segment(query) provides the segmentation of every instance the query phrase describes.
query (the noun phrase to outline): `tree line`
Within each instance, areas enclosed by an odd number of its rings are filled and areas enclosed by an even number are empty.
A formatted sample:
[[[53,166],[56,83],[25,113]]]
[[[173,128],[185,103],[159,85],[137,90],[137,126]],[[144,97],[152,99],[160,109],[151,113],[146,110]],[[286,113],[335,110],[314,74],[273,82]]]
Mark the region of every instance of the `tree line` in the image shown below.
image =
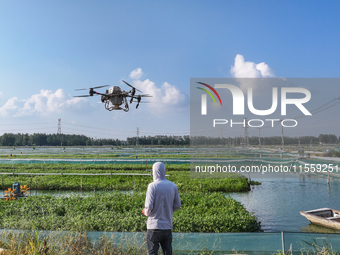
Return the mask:
[[[232,138],[228,137],[212,137],[198,136],[190,137],[189,135],[181,136],[170,136],[164,135],[133,137],[128,137],[126,141],[115,139],[96,139],[82,135],[58,134],[46,134],[42,133],[28,134],[29,133],[23,134],[4,133],[0,138],[0,146],[119,146],[123,145],[134,146],[149,146],[163,146],[167,145],[178,146],[201,145],[222,145],[231,147],[232,146],[244,146],[248,145],[257,146],[261,141],[261,145],[282,145],[282,140],[281,136],[265,137],[260,138],[255,136],[247,138],[247,140],[243,137],[236,137]],[[289,137],[284,137],[284,145],[306,145],[329,144],[338,144],[340,140],[340,137],[330,134],[321,134],[317,137],[313,136]]]
[[[262,146],[269,145],[282,145],[282,136],[262,137],[254,136],[246,138],[242,136],[240,137],[229,138],[223,137],[213,137],[197,136],[195,137],[191,137],[191,145],[223,145],[231,147],[234,146],[245,146],[249,145],[254,146],[258,146],[261,144]],[[307,145],[330,144],[337,144],[340,142],[340,138],[335,135],[329,134],[321,134],[317,137],[313,136],[289,137],[285,136],[283,141],[284,145]]]
[[[82,135],[57,134],[46,134],[42,133],[28,134],[20,134],[4,133],[0,138],[0,145],[3,146],[100,146],[105,145],[120,146],[122,142],[117,139],[95,139]]]

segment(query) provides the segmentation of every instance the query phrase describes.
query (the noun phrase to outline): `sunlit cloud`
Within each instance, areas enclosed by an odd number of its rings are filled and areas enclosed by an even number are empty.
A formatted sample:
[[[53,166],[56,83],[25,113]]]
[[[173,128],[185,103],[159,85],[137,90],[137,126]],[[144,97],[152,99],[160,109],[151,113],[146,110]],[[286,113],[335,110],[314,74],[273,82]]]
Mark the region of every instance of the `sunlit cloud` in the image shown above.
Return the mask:
[[[259,82],[259,80],[253,79],[241,79],[244,78],[269,78],[276,77],[272,69],[264,62],[259,63],[257,64],[253,62],[247,61],[245,61],[245,59],[243,55],[237,54],[235,58],[235,60],[234,64],[231,68],[230,72],[232,76],[239,79],[240,88],[243,90],[247,90],[247,88],[252,87],[254,88],[252,89],[258,89],[262,87],[263,87],[263,83]]]
[[[243,55],[237,54],[235,58],[234,66],[232,66],[230,71],[232,75],[236,78],[260,78],[275,77],[275,75],[271,68],[264,62],[257,64],[253,62],[247,61],[246,62]]]
[[[159,113],[169,111],[174,111],[182,110],[189,105],[189,97],[185,94],[176,86],[172,85],[167,82],[165,82],[159,87],[152,81],[148,79],[142,80],[135,78],[132,83],[137,89],[141,90],[145,94],[153,96],[151,97],[142,98],[146,100],[144,101],[149,101],[148,107],[155,113]],[[142,70],[139,68],[130,73],[138,74],[143,74]],[[141,75],[135,75],[133,77],[138,77]],[[132,77],[130,74],[130,78]]]
[[[134,70],[130,73],[129,77],[132,79],[139,79],[144,75],[141,68],[138,68]]]
[[[68,111],[68,112],[81,109],[87,104],[87,100],[83,98],[74,98],[66,94],[63,89],[59,89],[54,92],[50,90],[41,90],[39,94],[33,94],[30,98],[26,99],[19,99],[16,97],[10,98],[4,105],[0,107],[0,116],[27,116],[34,115],[43,116],[47,116],[53,113],[60,113]]]

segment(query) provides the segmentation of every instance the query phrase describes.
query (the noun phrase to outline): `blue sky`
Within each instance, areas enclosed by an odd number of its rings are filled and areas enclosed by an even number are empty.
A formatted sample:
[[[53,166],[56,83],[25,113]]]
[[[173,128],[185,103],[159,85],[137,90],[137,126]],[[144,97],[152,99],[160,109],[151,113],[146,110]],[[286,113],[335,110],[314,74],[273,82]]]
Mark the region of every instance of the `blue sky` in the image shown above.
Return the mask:
[[[134,136],[138,126],[142,135],[154,135],[159,134],[180,135],[189,134],[190,103],[190,78],[225,78],[235,77],[235,56],[243,56],[243,62],[237,71],[247,74],[247,63],[257,64],[265,62],[265,69],[277,77],[322,77],[339,77],[339,44],[339,3],[335,1],[164,1],[62,1],[19,1],[0,1],[0,134],[5,132],[52,133],[57,132],[58,117],[62,119],[62,133],[81,134],[99,138],[103,137],[123,139],[128,136]],[[119,85],[122,89],[129,90],[121,82],[122,78],[146,93],[151,93],[155,96],[147,100],[151,103],[141,105],[137,110],[132,107],[128,113],[120,111],[106,111],[98,98],[76,99],[72,96],[80,94],[74,89],[105,85]]]

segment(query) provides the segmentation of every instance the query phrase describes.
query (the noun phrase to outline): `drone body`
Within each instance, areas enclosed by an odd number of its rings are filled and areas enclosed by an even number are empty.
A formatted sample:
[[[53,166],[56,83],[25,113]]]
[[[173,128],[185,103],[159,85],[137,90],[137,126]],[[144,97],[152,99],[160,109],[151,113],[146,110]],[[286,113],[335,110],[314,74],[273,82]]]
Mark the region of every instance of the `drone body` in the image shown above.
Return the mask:
[[[129,105],[127,97],[130,97],[130,104],[134,103],[133,102],[137,102],[136,109],[138,108],[140,102],[142,97],[151,97],[151,95],[143,94],[145,95],[135,95],[137,89],[137,91],[142,92],[123,80],[124,83],[132,88],[130,91],[122,91],[120,87],[118,86],[113,86],[108,89],[105,93],[100,93],[94,90],[95,89],[110,86],[108,85],[101,86],[90,88],[89,91],[89,95],[85,95],[77,96],[75,97],[87,97],[95,95],[101,95],[101,102],[105,104],[105,108],[110,111],[115,110],[122,110],[126,112],[129,111]],[[85,89],[77,89],[80,90],[87,90]],[[136,99],[136,101],[133,101],[133,99]]]

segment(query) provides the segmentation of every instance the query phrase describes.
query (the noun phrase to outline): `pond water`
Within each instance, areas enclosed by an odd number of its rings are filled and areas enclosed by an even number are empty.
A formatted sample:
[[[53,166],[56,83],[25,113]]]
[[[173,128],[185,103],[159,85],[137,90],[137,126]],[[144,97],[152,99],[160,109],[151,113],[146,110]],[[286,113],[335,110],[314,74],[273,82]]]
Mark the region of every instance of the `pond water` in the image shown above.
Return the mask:
[[[339,231],[326,228],[312,224],[304,217],[300,215],[299,211],[304,211],[326,207],[334,209],[340,209],[340,178],[331,177],[329,186],[327,183],[327,176],[313,175],[285,174],[283,177],[278,175],[274,178],[253,178],[263,184],[254,186],[252,192],[242,193],[227,193],[233,198],[242,203],[249,212],[254,212],[261,224],[263,230],[267,232],[285,231],[296,232],[317,232],[340,233]]]

